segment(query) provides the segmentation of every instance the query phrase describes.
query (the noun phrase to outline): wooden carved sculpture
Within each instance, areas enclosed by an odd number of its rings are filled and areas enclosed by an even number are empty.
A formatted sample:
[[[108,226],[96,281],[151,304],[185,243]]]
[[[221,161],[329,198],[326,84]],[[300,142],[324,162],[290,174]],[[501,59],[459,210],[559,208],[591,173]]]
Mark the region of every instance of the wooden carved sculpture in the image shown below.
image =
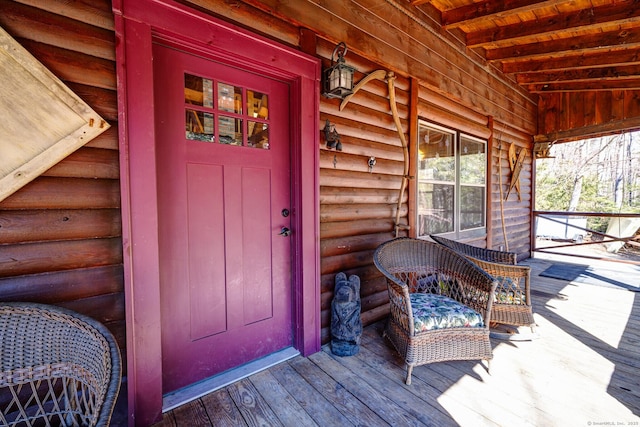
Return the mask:
[[[356,275],[352,275],[347,279],[345,272],[339,272],[335,278],[335,282],[334,297],[331,304],[332,315],[331,324],[331,349],[333,354],[340,356],[351,356],[359,353],[360,342],[363,328],[361,317],[360,278]]]
[[[508,156],[510,169],[512,174],[511,179],[511,183],[507,192],[505,199],[506,200],[514,187],[518,195],[518,200],[522,201],[520,188],[520,184],[519,177],[524,161],[526,157],[526,149],[522,148],[516,156],[515,146],[514,142],[509,146]]]

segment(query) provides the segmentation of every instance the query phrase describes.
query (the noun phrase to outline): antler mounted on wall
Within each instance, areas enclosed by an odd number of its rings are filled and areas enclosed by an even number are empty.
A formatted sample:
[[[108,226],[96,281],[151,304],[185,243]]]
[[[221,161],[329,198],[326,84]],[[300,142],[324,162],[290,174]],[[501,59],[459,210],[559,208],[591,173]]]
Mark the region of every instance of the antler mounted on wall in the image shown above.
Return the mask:
[[[383,70],[376,70],[366,76],[354,86],[353,93],[345,97],[340,106],[340,111],[342,111],[351,98],[365,85],[369,82],[375,79],[387,82],[389,94],[390,107],[400,140],[403,148],[404,164],[404,169],[402,182],[397,203],[395,223],[395,236],[398,237],[400,228],[408,230],[409,226],[399,224],[402,199],[403,194],[407,187],[409,176],[409,155],[407,142],[404,133],[402,129],[395,98],[395,73]]]

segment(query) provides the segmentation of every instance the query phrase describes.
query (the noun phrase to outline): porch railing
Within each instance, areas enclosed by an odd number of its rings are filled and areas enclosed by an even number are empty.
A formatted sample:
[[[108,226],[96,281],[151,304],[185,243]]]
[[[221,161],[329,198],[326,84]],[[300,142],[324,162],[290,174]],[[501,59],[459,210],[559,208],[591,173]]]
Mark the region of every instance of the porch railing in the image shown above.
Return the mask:
[[[614,261],[640,265],[640,261],[610,257],[599,256],[593,252],[576,251],[564,252],[556,249],[604,244],[608,246],[617,244],[621,246],[628,244],[640,250],[640,235],[636,234],[640,225],[640,214],[588,212],[540,211],[533,211],[533,229],[531,246],[533,251],[537,252],[602,260]],[[587,220],[590,217],[610,218],[607,232],[600,232],[587,227]],[[548,247],[538,247],[538,238],[546,238],[561,243]]]

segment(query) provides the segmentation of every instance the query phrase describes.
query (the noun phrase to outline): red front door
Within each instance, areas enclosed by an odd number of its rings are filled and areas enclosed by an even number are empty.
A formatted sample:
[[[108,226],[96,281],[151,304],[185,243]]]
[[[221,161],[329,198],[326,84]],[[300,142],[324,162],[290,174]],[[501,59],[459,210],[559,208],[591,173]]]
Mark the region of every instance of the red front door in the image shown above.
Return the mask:
[[[292,309],[290,240],[288,236],[290,199],[289,88],[285,83],[161,45],[153,45],[156,124],[159,240],[160,244],[163,392],[169,392],[292,345]]]

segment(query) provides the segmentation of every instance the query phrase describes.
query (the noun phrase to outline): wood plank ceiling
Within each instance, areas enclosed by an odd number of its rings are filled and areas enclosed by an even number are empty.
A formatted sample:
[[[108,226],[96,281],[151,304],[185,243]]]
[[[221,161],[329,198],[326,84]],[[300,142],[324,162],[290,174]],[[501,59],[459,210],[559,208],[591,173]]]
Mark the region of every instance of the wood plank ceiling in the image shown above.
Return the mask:
[[[404,6],[438,24],[452,36],[511,78],[530,93],[630,90],[640,89],[640,2],[635,0],[405,0]]]

